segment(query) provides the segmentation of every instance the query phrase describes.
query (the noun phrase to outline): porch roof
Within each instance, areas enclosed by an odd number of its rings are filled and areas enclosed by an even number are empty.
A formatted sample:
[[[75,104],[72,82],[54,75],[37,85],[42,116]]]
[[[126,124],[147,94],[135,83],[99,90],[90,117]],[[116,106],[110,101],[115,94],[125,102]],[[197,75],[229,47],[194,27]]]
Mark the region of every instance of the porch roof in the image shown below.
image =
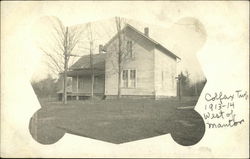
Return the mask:
[[[78,75],[80,76],[91,75],[90,57],[90,55],[86,55],[82,57],[70,67],[68,73],[67,71],[67,75],[70,77],[73,77]],[[97,75],[101,75],[105,73],[105,54],[93,54],[93,60],[94,74]]]
[[[86,68],[84,69],[75,69],[67,72],[67,74],[69,77],[73,77],[79,75],[77,76],[82,76],[91,75],[91,73],[92,73],[90,68]],[[105,73],[104,66],[102,69],[94,68],[94,74],[97,75],[104,75]]]
[[[90,65],[90,55],[86,55],[82,57],[77,61],[70,67],[71,70],[80,69],[84,69],[92,67]],[[96,68],[98,69],[103,68],[105,64],[105,58],[106,54],[93,54],[93,63],[95,70]]]

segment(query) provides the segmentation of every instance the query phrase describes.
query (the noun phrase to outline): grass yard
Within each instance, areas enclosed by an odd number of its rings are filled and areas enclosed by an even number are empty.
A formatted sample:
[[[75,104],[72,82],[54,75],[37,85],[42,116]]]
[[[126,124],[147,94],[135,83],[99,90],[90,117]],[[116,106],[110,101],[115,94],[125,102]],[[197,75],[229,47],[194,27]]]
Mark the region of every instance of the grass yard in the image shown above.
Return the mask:
[[[190,106],[195,106],[197,99],[185,98],[181,101],[175,100],[176,99],[163,100],[141,99],[122,99],[118,100],[114,99],[106,100],[98,100],[92,101],[88,100],[84,101],[69,101],[67,105],[64,105],[59,102],[41,102],[42,108],[32,118],[30,126],[30,130],[33,137],[38,141],[45,144],[49,144],[55,142],[63,136],[64,132],[100,140],[118,144],[161,135],[170,133],[176,142],[184,143],[181,145],[190,145],[199,141],[203,135],[205,130],[202,119],[193,109],[178,110],[177,107]]]

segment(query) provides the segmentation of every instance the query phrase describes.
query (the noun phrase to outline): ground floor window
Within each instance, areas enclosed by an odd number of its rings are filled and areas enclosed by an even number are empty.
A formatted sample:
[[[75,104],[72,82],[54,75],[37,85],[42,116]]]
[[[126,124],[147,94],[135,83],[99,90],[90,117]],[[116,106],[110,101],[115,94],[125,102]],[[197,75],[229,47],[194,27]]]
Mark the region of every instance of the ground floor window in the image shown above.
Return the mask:
[[[83,89],[84,87],[84,79],[82,78],[78,78],[78,89]]]
[[[123,80],[122,84],[124,85],[121,85],[125,88],[128,88],[128,70],[123,70],[122,75],[122,82]]]
[[[136,88],[136,70],[134,69],[125,69],[127,70],[123,70],[122,73],[122,87],[125,88]]]

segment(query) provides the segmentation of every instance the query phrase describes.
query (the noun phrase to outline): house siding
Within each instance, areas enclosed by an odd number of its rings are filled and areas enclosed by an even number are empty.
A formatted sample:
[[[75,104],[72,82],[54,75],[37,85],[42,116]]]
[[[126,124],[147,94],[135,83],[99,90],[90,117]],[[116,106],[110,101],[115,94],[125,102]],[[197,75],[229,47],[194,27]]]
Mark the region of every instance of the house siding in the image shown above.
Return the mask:
[[[141,37],[141,35],[135,34],[131,29],[127,29],[124,35],[125,35],[124,39],[133,41],[133,51],[135,55],[134,59],[128,60],[123,64],[123,69],[132,69],[136,70],[136,88],[121,88],[121,94],[125,96],[126,95],[150,95],[154,96],[154,61],[154,48],[153,44],[146,39]],[[105,95],[118,95],[118,66],[117,62],[118,57],[117,53],[118,41],[116,38],[114,41],[110,43],[109,47],[107,49],[107,54],[109,54],[106,59],[105,72],[106,77],[105,82]]]
[[[156,48],[154,52],[155,56],[154,63],[155,87],[155,94],[156,98],[159,97],[163,97],[176,96],[177,94],[177,82],[175,78],[177,75],[177,66],[176,59],[169,56],[164,53],[158,49]]]
[[[131,51],[130,47],[126,47],[127,41],[131,41],[132,41],[132,48],[135,57],[128,59],[122,61],[126,61],[122,65],[122,70],[136,70],[136,88],[121,88],[121,95],[124,97],[151,97],[155,98],[175,96],[177,95],[177,82],[175,78],[177,75],[177,60],[175,56],[170,53],[166,54],[167,49],[156,43],[132,29],[128,27],[127,29],[123,30],[121,39],[123,44],[122,49],[123,51],[127,49]],[[114,97],[118,95],[118,41],[117,36],[111,39],[106,46],[105,66],[103,66],[105,71],[101,73],[103,74],[97,78],[96,78],[94,86],[94,93],[103,94],[110,97]],[[91,90],[91,79],[90,75],[83,75],[78,77],[78,81],[83,81],[83,89],[77,89],[77,79],[75,74],[73,78],[72,91],[74,93],[85,94],[90,94]],[[128,44],[130,46],[130,42]]]

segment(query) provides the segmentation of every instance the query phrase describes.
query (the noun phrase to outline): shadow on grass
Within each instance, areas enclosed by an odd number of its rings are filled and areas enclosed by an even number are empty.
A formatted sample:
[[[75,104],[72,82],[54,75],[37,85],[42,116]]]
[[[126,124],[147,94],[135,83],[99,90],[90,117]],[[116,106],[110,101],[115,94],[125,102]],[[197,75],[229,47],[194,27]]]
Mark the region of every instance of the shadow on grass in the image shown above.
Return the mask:
[[[175,101],[166,101],[162,100],[158,101],[152,100],[106,100],[97,102],[85,101],[72,102],[66,105],[46,103],[48,104],[42,108],[31,118],[29,130],[33,138],[40,143],[45,144],[51,144],[57,142],[66,133],[73,134],[90,138],[118,144],[153,137],[170,133],[173,139],[178,143],[185,146],[193,145],[200,141],[205,132],[205,126],[202,118],[196,111],[192,109],[179,110],[175,108],[183,105]],[[186,102],[186,106],[191,103]]]

